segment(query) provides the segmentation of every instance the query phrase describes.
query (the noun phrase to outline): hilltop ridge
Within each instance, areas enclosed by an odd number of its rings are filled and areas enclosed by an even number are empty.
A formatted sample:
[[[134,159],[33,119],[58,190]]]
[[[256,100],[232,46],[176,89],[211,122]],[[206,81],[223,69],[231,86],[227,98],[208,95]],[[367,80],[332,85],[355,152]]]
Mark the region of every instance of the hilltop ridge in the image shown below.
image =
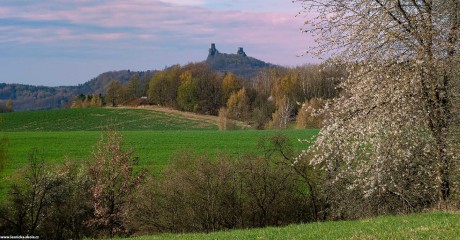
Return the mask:
[[[276,65],[271,64],[255,58],[248,56],[244,50],[243,47],[239,47],[236,54],[232,54],[222,53],[216,49],[216,43],[212,43],[209,49],[209,53],[205,62],[210,66],[212,70],[221,73],[231,72],[241,77],[247,78],[251,78],[257,75],[257,74],[261,69],[270,67],[274,67]]]
[[[0,102],[4,102],[12,99],[14,111],[19,111],[40,110],[61,108],[65,106],[75,97],[81,94],[87,95],[90,94],[104,94],[111,80],[117,80],[125,85],[133,75],[139,76],[139,84],[143,86],[145,93],[148,83],[152,78],[156,71],[139,71],[121,70],[119,71],[112,71],[101,73],[96,77],[82,84],[74,86],[61,86],[57,87],[37,86],[22,84],[10,84],[0,83]],[[209,65],[213,71],[223,74],[231,72],[238,76],[249,80],[257,75],[260,69],[277,66],[249,56],[248,56],[242,47],[238,48],[236,53],[229,54],[219,52],[214,42],[209,49],[207,58],[203,62]]]

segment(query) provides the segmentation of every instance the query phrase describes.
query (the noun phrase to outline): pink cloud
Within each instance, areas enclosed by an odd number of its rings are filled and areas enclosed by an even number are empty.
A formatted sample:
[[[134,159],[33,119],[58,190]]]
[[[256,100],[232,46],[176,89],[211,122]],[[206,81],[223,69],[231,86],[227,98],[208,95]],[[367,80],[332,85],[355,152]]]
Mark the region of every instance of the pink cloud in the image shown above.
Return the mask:
[[[80,0],[76,1],[55,0],[51,1],[43,1],[24,7],[0,7],[0,14],[5,18],[20,19],[30,21],[53,21],[72,24],[78,26],[92,26],[107,29],[102,33],[86,30],[82,27],[78,28],[57,26],[43,24],[37,28],[17,28],[7,30],[16,32],[15,36],[4,37],[4,41],[37,42],[78,41],[84,40],[101,41],[117,41],[130,39],[178,42],[185,42],[203,44],[214,42],[228,45],[249,46],[257,47],[263,57],[269,58],[269,51],[290,52],[277,55],[282,57],[272,60],[281,63],[294,61],[282,59],[301,54],[313,40],[300,32],[305,18],[299,17],[295,18],[295,13],[277,12],[253,12],[214,10],[206,9],[198,6],[204,1],[198,0],[190,0],[185,5],[198,5],[194,7],[178,5],[179,1],[171,0],[167,1],[149,0],[108,0],[94,1]],[[0,33],[7,31],[4,26],[0,26]],[[135,29],[131,32],[126,32],[123,28]]]

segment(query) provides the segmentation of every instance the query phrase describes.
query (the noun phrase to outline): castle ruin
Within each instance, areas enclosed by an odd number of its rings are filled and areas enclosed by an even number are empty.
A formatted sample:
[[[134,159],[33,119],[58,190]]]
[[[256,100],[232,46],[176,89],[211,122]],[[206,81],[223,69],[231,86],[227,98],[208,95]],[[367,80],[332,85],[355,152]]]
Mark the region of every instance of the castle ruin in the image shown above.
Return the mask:
[[[215,43],[211,43],[211,48],[209,50],[209,56],[214,56],[220,52],[216,49]]]
[[[242,56],[245,57],[247,56],[243,49],[243,47],[239,47],[237,53],[237,54]]]
[[[209,49],[209,55],[208,55],[209,57],[214,56],[218,54],[220,54],[220,53],[216,48],[216,47],[215,43],[211,43],[211,47]],[[237,53],[237,55],[244,56],[242,57],[247,57],[246,53],[244,52],[243,47],[239,47]]]

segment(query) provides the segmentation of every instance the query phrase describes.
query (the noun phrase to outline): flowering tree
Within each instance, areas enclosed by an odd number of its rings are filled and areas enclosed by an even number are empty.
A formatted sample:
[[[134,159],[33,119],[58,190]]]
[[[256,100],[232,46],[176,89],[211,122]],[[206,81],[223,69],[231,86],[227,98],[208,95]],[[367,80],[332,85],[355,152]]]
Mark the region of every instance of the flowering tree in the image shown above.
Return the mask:
[[[102,229],[106,231],[110,237],[127,234],[126,222],[124,218],[125,211],[128,211],[130,197],[140,184],[145,174],[144,169],[139,173],[135,173],[134,166],[138,164],[138,158],[132,156],[132,151],[126,151],[122,149],[123,137],[119,134],[112,131],[108,131],[105,136],[100,138],[96,149],[93,153],[94,163],[89,166],[89,175],[93,183],[90,190],[92,197],[92,203],[94,211],[94,216],[87,224],[98,229]]]
[[[428,204],[435,200],[440,203],[446,201],[452,193],[452,165],[456,161],[451,142],[453,102],[452,96],[459,93],[452,86],[456,79],[453,71],[459,45],[460,2],[456,0],[358,0],[351,1],[334,0],[301,0],[304,10],[316,12],[316,17],[306,22],[306,31],[316,35],[318,45],[308,51],[318,55],[329,51],[335,58],[349,65],[349,77],[342,84],[343,94],[326,106],[325,111],[329,114],[326,126],[322,129],[316,142],[309,150],[315,156],[310,163],[325,168],[331,184],[342,183],[345,189],[357,191],[366,196],[394,196],[410,208]]]

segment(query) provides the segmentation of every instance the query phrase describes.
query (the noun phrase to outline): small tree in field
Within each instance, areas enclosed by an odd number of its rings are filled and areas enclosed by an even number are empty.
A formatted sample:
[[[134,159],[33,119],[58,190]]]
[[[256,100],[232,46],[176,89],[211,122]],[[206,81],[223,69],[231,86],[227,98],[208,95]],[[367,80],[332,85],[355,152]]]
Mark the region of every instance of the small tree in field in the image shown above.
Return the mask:
[[[94,217],[87,223],[97,229],[103,229],[103,233],[111,237],[115,235],[126,235],[130,232],[126,227],[124,216],[124,212],[128,210],[131,196],[135,190],[140,184],[145,174],[143,170],[138,174],[133,167],[138,164],[138,157],[132,157],[132,150],[126,151],[122,149],[123,137],[118,133],[109,130],[105,135],[101,137],[93,154],[94,161],[89,168],[89,174],[93,182],[92,186],[90,189],[92,196],[92,203],[94,211]]]

